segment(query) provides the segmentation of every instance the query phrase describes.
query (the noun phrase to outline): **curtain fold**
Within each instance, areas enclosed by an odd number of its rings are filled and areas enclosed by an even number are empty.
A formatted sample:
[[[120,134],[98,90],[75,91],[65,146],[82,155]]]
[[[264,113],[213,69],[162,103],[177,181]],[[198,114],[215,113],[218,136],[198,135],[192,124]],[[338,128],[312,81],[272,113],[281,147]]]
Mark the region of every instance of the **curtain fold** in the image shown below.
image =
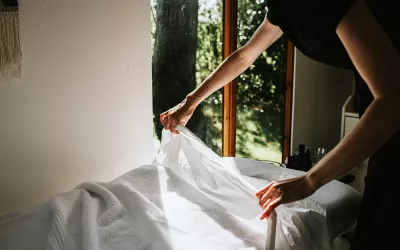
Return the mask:
[[[0,83],[10,83],[15,82],[21,77],[22,65],[22,54],[20,36],[20,29],[19,14],[17,10],[11,9],[0,10]]]

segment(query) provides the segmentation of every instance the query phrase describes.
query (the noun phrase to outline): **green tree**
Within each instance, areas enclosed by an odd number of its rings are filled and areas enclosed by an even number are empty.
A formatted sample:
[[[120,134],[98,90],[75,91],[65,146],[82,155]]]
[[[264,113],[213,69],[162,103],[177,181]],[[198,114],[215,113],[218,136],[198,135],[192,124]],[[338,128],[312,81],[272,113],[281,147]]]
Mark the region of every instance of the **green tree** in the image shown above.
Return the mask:
[[[159,139],[161,139],[162,126],[159,120],[159,114],[178,104],[191,91],[199,84],[217,67],[221,60],[222,42],[222,7],[220,3],[217,9],[213,6],[205,8],[205,1],[201,0],[201,7],[197,0],[157,0],[152,2],[152,15],[153,25],[152,32],[153,54],[153,106],[155,131]],[[221,142],[222,96],[219,91],[197,108],[187,127],[217,153],[221,153]],[[218,99],[219,106],[216,102],[214,96]],[[209,100],[214,100],[211,105]]]
[[[153,97],[156,133],[160,136],[161,128],[158,115],[162,112],[174,106],[207,77],[222,62],[222,1],[198,0],[157,0],[153,5],[153,88]],[[287,40],[284,36],[275,43],[245,72],[238,79],[238,86],[237,107],[238,111],[237,124],[237,152],[239,156],[253,158],[260,158],[259,154],[255,153],[259,148],[268,148],[279,153],[281,152],[284,120],[284,98],[286,67]],[[222,141],[222,92],[218,91],[204,101],[202,106],[198,108],[188,127],[217,153],[221,153]],[[238,46],[242,46],[247,42],[264,19],[266,12],[266,1],[254,0],[238,0]],[[261,156],[267,159],[273,156]]]
[[[161,137],[162,125],[159,120],[159,114],[174,106],[183,100],[187,94],[196,87],[196,79],[195,75],[196,67],[197,34],[198,12],[198,0],[156,0],[154,7],[155,11],[155,28],[152,67],[153,79],[153,111],[155,115],[154,121],[156,132],[159,138]],[[202,119],[200,109],[198,109],[193,116],[187,126],[193,131],[198,131]]]
[[[237,152],[240,157],[260,158],[260,156],[256,156],[254,152],[254,148],[270,148],[275,151],[281,152],[282,148],[284,119],[284,97],[286,73],[287,43],[287,39],[282,37],[260,56],[249,69],[239,76],[238,80],[237,105],[238,112],[237,127]],[[238,0],[238,47],[243,46],[251,37],[264,19],[267,12],[266,1],[242,0]],[[266,156],[262,160],[270,158],[273,156]]]
[[[222,49],[223,45],[222,40],[222,0],[216,0],[210,4],[210,1],[204,0],[200,0],[199,12],[198,35],[196,62],[196,80],[198,85],[202,83],[218,66],[222,61]],[[202,109],[203,119],[202,130],[204,134],[202,138],[206,145],[210,147],[215,153],[222,154],[222,91],[217,91],[208,98],[204,100]]]

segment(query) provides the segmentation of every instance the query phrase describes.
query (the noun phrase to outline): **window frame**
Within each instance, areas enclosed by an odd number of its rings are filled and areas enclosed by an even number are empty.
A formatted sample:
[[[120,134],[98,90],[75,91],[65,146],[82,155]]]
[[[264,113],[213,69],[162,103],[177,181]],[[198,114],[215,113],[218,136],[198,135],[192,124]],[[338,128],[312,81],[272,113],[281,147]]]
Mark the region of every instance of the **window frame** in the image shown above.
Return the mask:
[[[223,114],[222,129],[223,133],[222,138],[222,157],[234,157],[236,152],[236,104],[237,92],[236,79],[235,79],[223,88]],[[294,66],[294,46],[289,40],[288,42],[287,64],[285,90],[285,110],[284,127],[283,142],[282,163],[290,155],[291,141],[292,106],[293,92]],[[237,21],[238,17],[238,0],[223,0],[223,59],[225,59],[237,49],[237,31],[238,25]]]

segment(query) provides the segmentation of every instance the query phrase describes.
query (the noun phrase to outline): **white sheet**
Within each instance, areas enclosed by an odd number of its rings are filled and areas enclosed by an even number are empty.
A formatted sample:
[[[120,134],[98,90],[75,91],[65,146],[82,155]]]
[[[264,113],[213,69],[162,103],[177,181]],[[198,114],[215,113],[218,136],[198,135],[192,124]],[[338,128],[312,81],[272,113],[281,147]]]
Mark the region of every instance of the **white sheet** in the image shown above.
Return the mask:
[[[322,187],[309,198],[316,201],[326,209],[326,216],[332,240],[333,239],[346,232],[355,224],[363,196],[350,186],[335,180],[333,180]],[[240,158],[228,157],[223,159],[230,168],[236,168],[242,174],[243,178],[251,183],[258,189],[266,185],[270,181],[284,178],[288,178],[288,176],[297,176],[304,175],[304,172],[290,169],[282,168],[270,163]]]
[[[80,189],[56,197],[51,201],[55,217],[52,230],[49,237],[49,249],[263,249],[265,230],[265,224],[256,220],[250,222],[226,212],[217,204],[213,202],[206,196],[178,178],[168,169],[158,166],[142,166],[116,180],[104,185],[97,185],[93,183],[87,183],[77,187]]]
[[[47,237],[51,229],[52,215],[47,202],[42,204],[5,214],[0,215],[0,250],[42,250],[46,248],[47,241]]]
[[[226,164],[184,129],[182,134],[164,142],[164,146],[180,142],[170,148],[180,149],[176,155],[167,150],[163,151],[153,165],[139,167],[108,183],[84,183],[74,190],[52,197],[49,203],[53,214],[52,228],[47,241],[48,231],[45,226],[41,227],[44,235],[41,239],[38,234],[29,234],[23,220],[8,219],[9,226],[0,221],[0,246],[10,246],[9,250],[22,249],[30,242],[47,244],[49,249],[264,249],[267,232],[267,224],[256,217],[260,211],[254,197],[255,185],[265,184],[265,180],[250,178],[246,181],[240,177],[239,171],[232,171],[232,165]],[[307,199],[301,202],[277,209],[280,223],[284,225],[285,230],[277,234],[273,229],[268,231],[281,246],[293,243],[289,249],[328,249],[317,247],[329,242],[325,215],[325,209],[313,199]],[[12,227],[13,233],[8,232],[12,221],[16,222]],[[49,218],[48,210],[40,216]],[[44,249],[33,247],[29,249]]]

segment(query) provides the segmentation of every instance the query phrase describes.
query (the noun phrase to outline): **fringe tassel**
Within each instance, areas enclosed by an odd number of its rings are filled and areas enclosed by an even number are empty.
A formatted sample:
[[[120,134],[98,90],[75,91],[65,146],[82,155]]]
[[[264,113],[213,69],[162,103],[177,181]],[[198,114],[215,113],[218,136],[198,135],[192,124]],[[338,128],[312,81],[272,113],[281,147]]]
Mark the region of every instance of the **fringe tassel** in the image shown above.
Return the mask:
[[[2,11],[0,14],[0,83],[9,83],[16,82],[21,77],[22,65],[22,57],[20,35],[20,30],[19,13],[15,11]]]

